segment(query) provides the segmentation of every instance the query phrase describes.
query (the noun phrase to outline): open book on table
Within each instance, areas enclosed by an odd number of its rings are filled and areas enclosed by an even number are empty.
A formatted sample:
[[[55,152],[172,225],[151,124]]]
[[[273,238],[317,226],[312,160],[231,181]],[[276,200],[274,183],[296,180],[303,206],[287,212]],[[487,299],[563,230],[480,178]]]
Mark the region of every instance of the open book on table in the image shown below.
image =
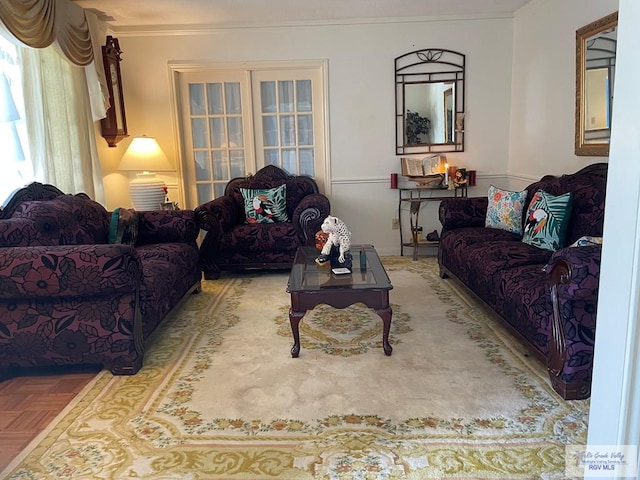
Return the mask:
[[[443,155],[433,155],[435,156],[426,157],[422,159],[414,158],[401,158],[401,172],[403,176],[412,177],[437,177],[445,174],[447,168],[446,159]]]

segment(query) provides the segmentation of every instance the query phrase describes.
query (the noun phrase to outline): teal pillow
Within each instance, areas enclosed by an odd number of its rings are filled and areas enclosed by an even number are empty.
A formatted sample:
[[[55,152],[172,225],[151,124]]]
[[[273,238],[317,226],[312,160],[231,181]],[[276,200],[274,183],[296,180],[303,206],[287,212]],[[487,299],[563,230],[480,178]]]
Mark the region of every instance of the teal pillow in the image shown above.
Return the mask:
[[[109,235],[109,244],[118,244],[135,245],[138,234],[138,215],[134,209],[118,208],[113,211],[111,217]]]
[[[542,190],[538,190],[534,195],[527,210],[522,242],[547,250],[555,251],[565,246],[567,229],[572,207],[572,197],[571,192],[558,196],[552,195]]]
[[[503,190],[491,185],[488,192],[488,202],[487,213],[485,219],[485,227],[504,230],[521,235],[522,233],[522,218],[528,190],[518,192]]]
[[[286,209],[286,183],[278,187],[270,189],[253,189],[239,188],[243,197],[247,223],[268,223],[285,222],[289,221]]]

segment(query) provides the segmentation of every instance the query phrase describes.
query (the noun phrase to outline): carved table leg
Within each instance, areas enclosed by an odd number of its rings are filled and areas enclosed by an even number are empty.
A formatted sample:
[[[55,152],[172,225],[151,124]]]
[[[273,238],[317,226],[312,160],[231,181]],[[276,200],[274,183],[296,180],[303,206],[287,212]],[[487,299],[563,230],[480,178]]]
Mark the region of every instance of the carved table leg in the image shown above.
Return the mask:
[[[383,321],[383,335],[382,342],[385,355],[390,356],[393,349],[389,342],[389,336],[391,324],[392,316],[392,310],[389,306],[389,308],[382,310],[376,310],[376,313],[380,316]]]
[[[291,354],[293,358],[298,358],[300,350],[300,345],[299,324],[301,320],[304,315],[304,312],[295,312],[290,308],[289,315],[290,323],[294,341],[294,344],[291,349]]]

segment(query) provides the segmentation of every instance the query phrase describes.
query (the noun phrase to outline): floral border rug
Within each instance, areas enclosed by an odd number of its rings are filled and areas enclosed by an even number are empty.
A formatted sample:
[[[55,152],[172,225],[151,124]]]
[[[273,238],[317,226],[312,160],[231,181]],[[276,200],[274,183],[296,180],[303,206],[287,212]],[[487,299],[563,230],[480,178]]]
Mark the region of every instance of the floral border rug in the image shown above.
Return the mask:
[[[249,273],[203,282],[203,291],[193,296],[152,334],[142,370],[137,375],[115,377],[104,370],[0,476],[17,479],[230,479],[350,479],[375,480],[444,478],[565,479],[565,446],[585,444],[589,401],[563,401],[551,388],[544,368],[485,311],[451,281],[439,279],[435,258],[412,261],[404,257],[382,257],[394,288],[390,294],[393,316],[390,340],[395,350],[389,358],[381,351],[382,320],[360,303],[341,310],[322,305],[307,313],[300,324],[301,357],[292,359],[286,273]]]

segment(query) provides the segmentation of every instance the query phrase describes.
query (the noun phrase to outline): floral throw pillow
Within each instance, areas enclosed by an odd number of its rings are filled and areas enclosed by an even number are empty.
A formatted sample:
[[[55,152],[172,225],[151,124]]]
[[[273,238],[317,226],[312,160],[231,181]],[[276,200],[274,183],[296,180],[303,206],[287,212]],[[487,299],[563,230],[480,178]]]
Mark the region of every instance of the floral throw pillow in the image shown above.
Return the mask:
[[[528,191],[526,190],[518,192],[503,190],[491,185],[488,192],[488,206],[485,221],[485,227],[505,230],[519,235],[522,234],[522,217]]]
[[[270,189],[252,189],[240,188],[244,200],[244,204],[247,223],[268,223],[285,222],[289,221],[286,209],[286,183],[278,187]]]
[[[542,190],[538,190],[534,195],[527,210],[522,241],[525,243],[548,250],[555,251],[565,246],[566,234],[572,206],[571,199],[572,199],[571,192],[558,196],[552,195]]]
[[[113,211],[111,217],[109,235],[109,243],[114,244],[118,244],[135,245],[138,234],[138,215],[134,209],[118,208]]]

